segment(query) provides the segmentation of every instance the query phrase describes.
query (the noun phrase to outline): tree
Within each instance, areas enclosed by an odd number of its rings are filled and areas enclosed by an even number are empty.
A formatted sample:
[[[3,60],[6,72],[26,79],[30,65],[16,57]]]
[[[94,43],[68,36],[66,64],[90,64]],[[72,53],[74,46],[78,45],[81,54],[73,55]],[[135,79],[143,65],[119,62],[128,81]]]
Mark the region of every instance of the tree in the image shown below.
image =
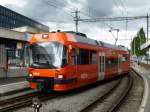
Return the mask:
[[[138,32],[136,38],[135,36],[132,42],[131,41],[132,52],[133,50],[132,54],[135,54],[137,57],[146,55],[147,51],[147,49],[142,50],[141,51],[140,46],[146,42],[146,40],[145,33],[143,28],[141,28]]]

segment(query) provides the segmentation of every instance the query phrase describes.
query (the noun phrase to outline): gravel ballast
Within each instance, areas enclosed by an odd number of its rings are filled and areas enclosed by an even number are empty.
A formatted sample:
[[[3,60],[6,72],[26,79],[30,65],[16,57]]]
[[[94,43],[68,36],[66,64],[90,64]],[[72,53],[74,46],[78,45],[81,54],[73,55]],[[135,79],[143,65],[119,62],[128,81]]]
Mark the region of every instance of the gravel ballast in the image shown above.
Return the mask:
[[[94,101],[98,98],[102,96],[114,86],[117,84],[120,79],[115,79],[115,80],[104,82],[106,83],[101,83],[98,85],[91,85],[93,86],[89,88],[79,92],[74,91],[74,90],[70,92],[66,92],[65,94],[61,95],[60,96],[50,100],[48,100],[42,103],[42,109],[41,107],[40,112],[78,112],[84,108],[84,107],[88,105]],[[34,112],[33,108],[31,107],[25,107],[27,108],[18,109],[20,110],[15,110],[15,112]]]

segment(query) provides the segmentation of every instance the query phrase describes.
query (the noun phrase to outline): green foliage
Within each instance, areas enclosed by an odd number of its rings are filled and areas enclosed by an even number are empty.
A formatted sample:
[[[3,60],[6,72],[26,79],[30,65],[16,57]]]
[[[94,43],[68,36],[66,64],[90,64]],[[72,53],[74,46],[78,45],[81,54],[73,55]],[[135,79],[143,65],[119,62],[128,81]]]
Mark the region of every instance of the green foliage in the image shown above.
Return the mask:
[[[136,53],[135,54],[137,57],[146,55],[147,51],[147,49],[141,50],[140,51],[140,46],[146,42],[145,32],[144,31],[142,27],[138,32],[136,38],[135,36],[131,43],[133,53],[132,51],[132,54]]]

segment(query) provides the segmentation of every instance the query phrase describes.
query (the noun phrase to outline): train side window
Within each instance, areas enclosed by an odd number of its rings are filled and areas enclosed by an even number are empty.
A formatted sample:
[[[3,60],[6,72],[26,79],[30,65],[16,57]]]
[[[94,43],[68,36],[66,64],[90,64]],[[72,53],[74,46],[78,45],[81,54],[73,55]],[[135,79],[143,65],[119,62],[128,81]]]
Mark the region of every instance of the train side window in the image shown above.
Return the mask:
[[[124,57],[122,57],[121,60],[122,62],[126,62],[126,58]]]
[[[123,62],[127,62],[128,60],[128,55],[127,54],[123,54],[123,56],[121,60]]]
[[[99,56],[99,65],[100,69],[99,67],[101,73],[102,69],[101,71],[101,65],[102,59],[101,61],[101,56]]]
[[[74,65],[75,65],[75,48],[72,48],[71,57],[71,64]]]
[[[106,67],[109,68],[117,68],[118,66],[117,67],[118,63],[118,59],[116,58],[117,59],[106,58]]]
[[[68,51],[67,47],[64,46],[63,51],[62,64],[62,66],[66,65],[68,62]]]
[[[96,64],[96,51],[90,51],[90,64]]]
[[[89,64],[90,60],[89,59],[89,50],[83,49],[79,49],[78,58],[78,65],[81,64]]]

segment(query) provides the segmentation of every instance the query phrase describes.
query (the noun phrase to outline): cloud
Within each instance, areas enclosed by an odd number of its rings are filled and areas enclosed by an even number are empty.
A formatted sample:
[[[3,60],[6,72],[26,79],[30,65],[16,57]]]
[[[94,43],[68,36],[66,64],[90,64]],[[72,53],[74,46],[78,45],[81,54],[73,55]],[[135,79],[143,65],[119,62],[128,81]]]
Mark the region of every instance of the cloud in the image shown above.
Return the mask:
[[[64,2],[59,2],[51,0],[31,0],[33,1],[29,0],[26,0],[26,4],[24,6],[20,7],[16,6],[18,5],[7,4],[6,7],[8,7],[13,10],[22,14],[26,16],[34,19],[40,21],[50,22],[52,21],[50,20],[58,22],[56,21],[58,20],[65,21],[67,17],[68,18],[70,19],[70,15],[67,14],[67,10],[66,12],[64,11],[65,9],[66,4],[62,3]]]
[[[21,1],[21,4],[18,4],[20,0],[6,0],[8,1],[4,0],[0,0],[0,5],[4,5],[9,4],[20,6],[24,4],[24,1]]]
[[[74,22],[73,19],[74,14],[72,12],[76,10],[76,9],[80,10],[79,16],[82,18],[86,18],[109,17],[113,17],[122,16],[122,11],[125,13],[126,10],[122,7],[121,3],[117,0],[65,0],[6,0],[0,0],[0,4],[5,6],[9,8],[26,16],[41,22],[45,24],[50,26],[50,30],[58,30],[56,29],[65,30],[74,30],[75,28]],[[126,22],[109,22],[85,23],[79,22],[79,31],[84,32],[82,33],[87,33],[90,37],[91,38],[105,41],[113,44],[114,42],[112,35],[108,32],[111,26],[115,28],[119,28],[120,30],[119,35],[121,39],[124,38],[129,38],[134,36],[138,30],[142,27],[146,28],[146,20],[142,19],[144,20],[129,21],[128,24],[128,31],[129,29],[128,35],[124,35],[126,31]],[[148,0],[122,0],[122,1],[128,12],[128,16],[145,15],[149,12],[150,8],[150,1]],[[124,41],[118,41],[122,44],[124,44]],[[117,6],[116,4],[114,1],[117,1]],[[121,9],[117,8],[121,6]]]
[[[111,14],[112,12],[113,7],[113,3],[112,0],[87,0],[86,11],[91,13],[93,15],[91,16],[97,17],[106,16]]]

